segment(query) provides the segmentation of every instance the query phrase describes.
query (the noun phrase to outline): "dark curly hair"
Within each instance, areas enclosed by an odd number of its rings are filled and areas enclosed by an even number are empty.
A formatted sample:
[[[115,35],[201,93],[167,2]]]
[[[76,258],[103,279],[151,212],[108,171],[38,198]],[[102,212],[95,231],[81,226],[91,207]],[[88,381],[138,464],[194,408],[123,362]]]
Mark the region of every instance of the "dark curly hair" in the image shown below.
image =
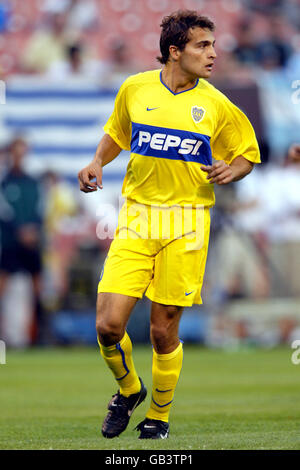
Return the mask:
[[[172,45],[176,46],[180,51],[184,50],[186,44],[189,40],[189,29],[197,27],[214,31],[215,27],[214,23],[208,18],[204,16],[200,16],[196,11],[188,10],[179,10],[169,15],[164,17],[160,26],[162,29],[160,39],[160,46],[161,56],[156,57],[161,64],[166,64],[169,58],[169,47]]]

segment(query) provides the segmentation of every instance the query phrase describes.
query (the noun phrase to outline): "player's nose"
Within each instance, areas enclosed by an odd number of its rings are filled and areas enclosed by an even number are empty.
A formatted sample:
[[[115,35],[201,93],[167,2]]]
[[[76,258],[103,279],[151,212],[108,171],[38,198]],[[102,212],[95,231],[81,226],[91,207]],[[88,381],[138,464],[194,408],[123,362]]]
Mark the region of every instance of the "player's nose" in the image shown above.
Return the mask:
[[[214,48],[215,47],[211,47],[210,54],[209,52],[209,57],[215,59],[217,56],[216,52]]]

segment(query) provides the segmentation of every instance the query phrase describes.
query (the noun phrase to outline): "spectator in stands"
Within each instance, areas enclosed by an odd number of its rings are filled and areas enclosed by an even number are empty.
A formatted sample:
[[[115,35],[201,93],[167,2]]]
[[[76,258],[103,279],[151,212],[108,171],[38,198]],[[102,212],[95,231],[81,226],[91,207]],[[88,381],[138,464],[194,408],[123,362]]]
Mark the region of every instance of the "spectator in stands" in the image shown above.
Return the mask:
[[[98,12],[96,4],[94,0],[86,0],[83,2],[80,0],[70,0],[69,5],[67,10],[68,18],[67,25],[68,23],[68,28],[80,31],[85,30],[90,30],[95,29],[99,27]]]
[[[300,161],[294,162],[288,157],[282,165],[268,165],[253,173],[246,183],[237,184],[237,195],[240,202],[246,204],[248,201],[249,209],[234,213],[235,227],[249,234],[261,232],[267,243],[264,264],[269,266],[271,289],[271,294],[277,297],[281,296],[286,297],[300,295],[300,273],[299,269],[300,259],[300,194],[299,190],[300,170]],[[252,209],[249,203],[253,201]]]
[[[44,0],[41,5],[41,10],[47,14],[53,14],[62,13],[66,11],[69,6],[70,2],[70,0]]]
[[[83,47],[81,43],[76,43],[66,48],[66,60],[53,62],[50,66],[48,74],[50,78],[57,80],[64,80],[72,78],[82,78],[91,79],[101,83],[107,83],[109,76],[109,67],[100,61],[84,58]]]
[[[236,47],[233,51],[234,56],[240,63],[253,66],[257,64],[258,60],[258,53],[256,45],[256,35],[253,29],[253,24],[250,18],[245,18],[238,24],[237,33],[237,39],[238,43]]]
[[[216,248],[217,258],[222,266],[222,275],[218,270],[215,277],[218,291],[212,294],[221,300],[242,297],[254,299],[263,298],[269,296],[269,282],[264,249],[262,238],[263,219],[258,217],[254,223],[252,214],[260,203],[257,193],[249,190],[245,191],[230,186],[226,188],[216,188],[216,199],[217,203],[214,212],[215,221],[214,225],[216,232]],[[256,192],[259,185],[259,180],[256,176]],[[244,218],[251,221],[248,225],[244,222]],[[256,175],[260,176],[260,172],[256,171]],[[251,182],[246,187],[251,187]]]
[[[41,291],[41,272],[42,268],[41,257],[41,244],[42,224],[39,205],[40,199],[38,182],[23,171],[23,161],[28,149],[25,141],[20,137],[15,137],[9,146],[8,155],[9,159],[7,172],[2,178],[0,190],[1,197],[0,204],[1,255],[0,260],[0,300],[3,295],[10,276],[15,273],[25,271],[31,275],[34,298],[34,311],[37,320],[34,339],[40,338],[42,321],[42,312],[40,299]]]
[[[25,48],[22,66],[25,72],[34,73],[44,73],[53,62],[65,59],[65,53],[67,45],[70,43],[71,39],[70,35],[66,32],[66,20],[67,18],[65,13],[56,13],[48,16],[48,29],[44,30],[38,30],[29,40]]]
[[[111,86],[115,87],[119,87],[127,77],[131,74],[135,73],[141,67],[135,62],[135,58],[130,52],[125,39],[119,36],[114,38],[109,45],[109,49],[108,60],[107,65],[110,71],[110,82]]]
[[[44,0],[43,11],[47,13],[66,13],[66,19],[67,29],[79,31],[86,30],[91,30],[99,27],[98,13],[98,9],[95,0]]]
[[[272,11],[277,11],[284,5],[285,1],[286,0],[244,0],[244,2],[248,7],[254,10],[259,11],[265,14],[269,14]]]
[[[268,23],[269,27],[269,37],[257,44],[258,62],[264,69],[271,70],[286,67],[287,63],[293,52],[293,49],[290,43],[290,36],[292,28],[281,15],[274,14],[270,15]]]
[[[237,47],[233,50],[233,54],[240,63],[252,66],[259,66],[267,70],[271,70],[285,67],[292,54],[293,49],[290,44],[290,35],[292,28],[282,16],[274,13],[268,19],[268,22],[265,17],[263,22],[265,31],[262,33],[262,38],[257,31],[258,22],[259,18],[255,15],[243,18],[238,26],[237,33],[237,39],[238,43]]]
[[[48,306],[59,303],[65,297],[69,287],[68,272],[70,261],[74,253],[74,241],[69,237],[65,243],[73,218],[76,217],[79,208],[75,193],[71,184],[61,179],[58,174],[52,171],[47,171],[42,175],[43,199],[43,207],[45,230],[45,264],[44,266],[48,281],[45,291],[45,295]]]

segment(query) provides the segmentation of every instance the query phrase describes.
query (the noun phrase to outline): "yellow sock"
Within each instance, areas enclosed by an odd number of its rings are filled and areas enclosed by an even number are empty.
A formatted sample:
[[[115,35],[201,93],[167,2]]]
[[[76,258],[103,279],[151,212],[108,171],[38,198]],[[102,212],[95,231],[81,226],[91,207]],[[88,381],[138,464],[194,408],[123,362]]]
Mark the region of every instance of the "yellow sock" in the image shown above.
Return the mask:
[[[182,366],[183,356],[183,351],[182,344],[181,342],[175,350],[168,354],[157,354],[153,348],[152,377],[152,395],[151,404],[146,416],[148,418],[168,422],[171,405],[174,397],[174,394]]]
[[[98,343],[100,347],[101,354],[108,366],[112,371],[115,378],[118,382],[121,394],[127,397],[132,394],[140,392],[141,386],[140,381],[135,369],[132,357],[132,343],[126,331],[124,336],[120,342],[114,345],[106,347],[102,345],[98,338]]]

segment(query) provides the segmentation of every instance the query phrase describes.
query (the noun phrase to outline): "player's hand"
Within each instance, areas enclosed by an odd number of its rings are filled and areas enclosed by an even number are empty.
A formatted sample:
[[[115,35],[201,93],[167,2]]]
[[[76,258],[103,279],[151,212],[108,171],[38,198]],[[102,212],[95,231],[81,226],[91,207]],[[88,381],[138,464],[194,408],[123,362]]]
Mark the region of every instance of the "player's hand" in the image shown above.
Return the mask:
[[[93,160],[88,166],[84,168],[78,173],[78,177],[80,188],[80,190],[86,193],[97,191],[98,188],[103,189],[102,182],[102,168],[101,164]],[[96,181],[92,180],[96,179]]]
[[[300,144],[295,144],[291,146],[288,151],[288,158],[293,162],[300,162]]]
[[[219,161],[211,165],[205,166],[201,166],[201,169],[207,173],[207,179],[208,179],[210,183],[216,183],[220,185],[228,184],[229,183],[233,181],[234,176],[232,168],[223,161]]]

